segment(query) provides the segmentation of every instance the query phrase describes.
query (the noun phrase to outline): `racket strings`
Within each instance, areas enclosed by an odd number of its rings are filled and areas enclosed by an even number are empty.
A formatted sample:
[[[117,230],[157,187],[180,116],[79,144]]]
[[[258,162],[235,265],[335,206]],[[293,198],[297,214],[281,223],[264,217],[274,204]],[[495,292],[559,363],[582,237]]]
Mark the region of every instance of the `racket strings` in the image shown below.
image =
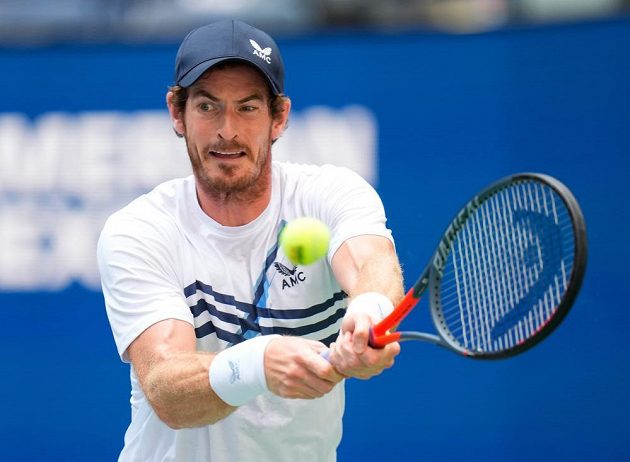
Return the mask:
[[[440,284],[440,301],[445,325],[455,341],[468,350],[493,352],[513,347],[538,332],[553,315],[565,292],[573,265],[573,250],[574,240],[572,222],[563,202],[552,188],[531,181],[519,183],[499,191],[486,200],[466,222],[452,246]]]

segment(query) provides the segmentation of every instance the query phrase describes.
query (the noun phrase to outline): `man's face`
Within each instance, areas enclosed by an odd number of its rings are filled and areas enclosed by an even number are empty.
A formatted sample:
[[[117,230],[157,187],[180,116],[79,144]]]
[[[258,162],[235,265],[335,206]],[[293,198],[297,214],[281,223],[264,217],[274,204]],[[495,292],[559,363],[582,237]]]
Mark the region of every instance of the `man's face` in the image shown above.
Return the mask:
[[[182,120],[183,132],[194,173],[201,188],[212,194],[251,192],[255,195],[268,184],[272,140],[280,136],[284,125],[283,120],[273,120],[270,112],[268,87],[262,75],[250,66],[243,64],[231,64],[227,67],[210,70],[191,87]]]

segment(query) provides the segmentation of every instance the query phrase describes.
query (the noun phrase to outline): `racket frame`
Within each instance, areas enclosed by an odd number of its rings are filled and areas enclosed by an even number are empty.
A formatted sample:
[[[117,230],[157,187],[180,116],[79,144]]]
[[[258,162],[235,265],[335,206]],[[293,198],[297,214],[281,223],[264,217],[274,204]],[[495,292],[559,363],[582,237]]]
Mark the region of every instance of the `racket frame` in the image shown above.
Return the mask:
[[[563,320],[573,304],[581,287],[586,267],[587,253],[586,227],[582,212],[577,201],[569,189],[557,179],[545,174],[526,172],[507,176],[493,183],[471,199],[457,214],[446,229],[429,263],[418,279],[393,311],[370,330],[370,345],[376,348],[381,348],[394,341],[421,340],[441,346],[467,357],[477,359],[497,359],[510,357],[521,353],[536,345],[550,334]],[[574,236],[574,261],[566,291],[554,313],[534,334],[517,344],[507,349],[491,352],[466,349],[453,336],[447,326],[442,313],[440,301],[440,283],[448,256],[456,237],[468,219],[491,196],[513,184],[532,180],[542,183],[552,188],[565,205],[571,219]],[[429,303],[432,320],[439,335],[419,332],[393,330],[411,312],[427,289],[429,289]]]

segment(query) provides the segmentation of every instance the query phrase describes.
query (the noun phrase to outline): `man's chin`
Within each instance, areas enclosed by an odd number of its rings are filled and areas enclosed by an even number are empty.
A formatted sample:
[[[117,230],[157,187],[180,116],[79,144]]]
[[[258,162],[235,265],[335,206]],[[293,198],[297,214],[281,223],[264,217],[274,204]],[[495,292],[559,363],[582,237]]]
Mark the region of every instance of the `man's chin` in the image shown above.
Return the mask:
[[[216,193],[235,193],[247,191],[249,189],[256,183],[256,179],[246,175],[240,175],[232,174],[228,175],[224,174],[223,175],[205,176],[201,178],[196,174],[197,180],[202,182],[208,191]]]
[[[270,167],[270,158],[269,156],[259,165],[244,160],[233,162],[217,162],[193,163],[193,171],[197,182],[202,190],[211,195],[224,195],[228,194],[246,200],[252,200],[262,195],[269,185]]]

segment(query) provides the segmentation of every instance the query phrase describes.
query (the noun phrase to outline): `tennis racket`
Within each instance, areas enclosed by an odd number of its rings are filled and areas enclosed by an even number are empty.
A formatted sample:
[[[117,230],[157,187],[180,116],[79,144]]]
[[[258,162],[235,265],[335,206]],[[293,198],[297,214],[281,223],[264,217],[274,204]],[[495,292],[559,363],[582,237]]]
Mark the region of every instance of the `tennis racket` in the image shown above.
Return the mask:
[[[447,228],[425,270],[394,311],[371,329],[369,343],[376,348],[396,341],[419,340],[435,344],[471,358],[486,359],[511,357],[532,347],[549,335],[563,320],[576,299],[584,276],[587,258],[586,230],[583,216],[578,203],[568,188],[550,176],[532,173],[521,173],[504,178],[492,184],[470,200],[459,212]],[[428,288],[431,316],[438,334],[393,330],[412,310]]]

